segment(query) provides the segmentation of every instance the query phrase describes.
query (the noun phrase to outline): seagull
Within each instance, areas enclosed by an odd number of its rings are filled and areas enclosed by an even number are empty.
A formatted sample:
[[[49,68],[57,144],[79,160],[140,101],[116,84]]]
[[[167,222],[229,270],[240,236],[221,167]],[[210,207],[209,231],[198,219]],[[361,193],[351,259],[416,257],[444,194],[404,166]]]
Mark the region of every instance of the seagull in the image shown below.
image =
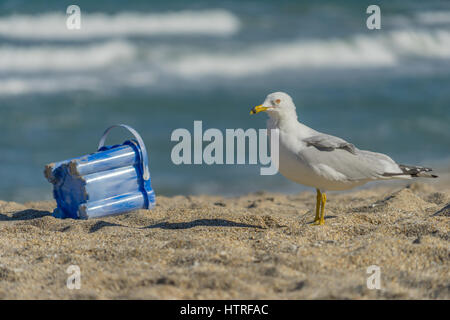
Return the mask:
[[[414,177],[427,177],[438,178],[429,172],[433,169],[420,166],[414,166],[398,164],[387,155],[359,149],[353,144],[341,138],[317,131],[299,122],[297,117],[296,108],[291,97],[283,92],[276,92],[268,95],[263,103],[251,109],[250,114],[256,114],[262,111],[266,112],[269,116],[267,127],[269,134],[272,129],[279,129],[279,172],[288,179],[300,184],[316,188],[316,213],[313,225],[323,225],[326,200],[326,191],[337,191],[351,189],[371,181],[393,179],[410,179]]]

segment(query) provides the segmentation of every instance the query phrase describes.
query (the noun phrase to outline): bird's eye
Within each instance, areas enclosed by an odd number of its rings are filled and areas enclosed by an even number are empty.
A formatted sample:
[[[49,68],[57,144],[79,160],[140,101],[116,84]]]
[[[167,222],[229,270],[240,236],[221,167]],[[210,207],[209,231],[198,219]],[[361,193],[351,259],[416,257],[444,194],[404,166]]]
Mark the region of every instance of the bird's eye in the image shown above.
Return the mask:
[[[274,99],[274,104],[275,104],[279,105],[281,101],[280,99],[276,99],[275,101]]]

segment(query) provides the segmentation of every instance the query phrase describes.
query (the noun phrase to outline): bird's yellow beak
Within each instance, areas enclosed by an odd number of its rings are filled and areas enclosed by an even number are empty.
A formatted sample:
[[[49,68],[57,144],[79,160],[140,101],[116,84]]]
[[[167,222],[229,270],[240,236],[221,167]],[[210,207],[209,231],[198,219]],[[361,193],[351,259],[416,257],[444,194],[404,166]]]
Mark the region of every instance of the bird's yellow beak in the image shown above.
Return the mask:
[[[262,111],[265,111],[269,108],[262,105],[258,105],[251,109],[250,114],[253,115],[251,114],[256,114]]]

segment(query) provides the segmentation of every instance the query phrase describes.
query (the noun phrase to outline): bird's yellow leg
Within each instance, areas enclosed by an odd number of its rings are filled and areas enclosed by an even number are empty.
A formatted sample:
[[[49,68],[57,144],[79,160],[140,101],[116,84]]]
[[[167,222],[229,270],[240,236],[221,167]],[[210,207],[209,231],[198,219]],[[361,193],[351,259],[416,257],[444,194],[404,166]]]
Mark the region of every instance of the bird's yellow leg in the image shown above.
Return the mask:
[[[316,189],[317,193],[316,200],[316,214],[314,222],[315,225],[318,225],[320,222],[320,210],[322,198],[322,195],[319,189]]]
[[[322,195],[322,199],[321,214],[319,225],[324,225],[324,219],[325,213],[324,215],[325,210],[325,206],[327,198],[326,199],[326,194],[324,193],[320,194]]]

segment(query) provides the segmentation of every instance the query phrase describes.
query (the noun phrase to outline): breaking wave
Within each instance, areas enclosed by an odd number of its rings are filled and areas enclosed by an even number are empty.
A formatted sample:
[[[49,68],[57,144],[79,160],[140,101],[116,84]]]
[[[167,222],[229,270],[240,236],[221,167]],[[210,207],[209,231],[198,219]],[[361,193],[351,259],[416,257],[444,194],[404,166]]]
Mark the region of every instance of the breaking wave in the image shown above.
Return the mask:
[[[59,13],[48,13],[37,15],[11,15],[0,18],[0,36],[8,38],[62,40],[85,39],[103,37],[121,37],[131,35],[149,36],[160,35],[204,35],[225,36],[233,34],[239,30],[239,19],[229,11],[218,9],[213,10],[191,11],[184,11],[161,13],[121,13],[114,15],[86,13],[81,13],[81,30],[68,30],[66,26],[67,15]]]
[[[222,78],[246,78],[279,71],[294,72],[301,70],[318,69],[330,71],[335,70],[381,68],[397,68],[406,67],[410,69],[422,64],[411,63],[415,58],[436,67],[435,60],[450,60],[450,31],[445,29],[426,30],[418,29],[415,30],[398,30],[372,36],[361,34],[346,38],[322,39],[298,39],[290,41],[259,43],[248,45],[243,49],[235,43],[219,51],[215,46],[207,47],[174,43],[156,45],[129,40],[110,40],[94,44],[90,43],[39,45],[0,45],[0,95],[17,94],[32,92],[55,92],[59,90],[73,90],[80,89],[99,90],[109,87],[158,85],[171,80]],[[87,85],[81,80],[101,82],[98,86]],[[57,80],[63,76],[69,77],[67,82]],[[207,85],[209,80],[202,82]],[[40,77],[42,81],[34,80]],[[111,80],[111,73],[115,78]]]
[[[44,71],[91,70],[97,68],[107,67],[119,63],[135,59],[136,48],[131,44],[124,41],[113,41],[97,45],[79,46],[33,46],[29,47],[5,46],[0,46],[0,71]]]
[[[450,58],[450,31],[444,30],[434,31],[394,31],[388,34],[374,37],[363,35],[358,35],[348,39],[339,39],[306,41],[300,40],[291,42],[266,44],[248,49],[237,53],[232,52],[224,53],[198,53],[185,55],[170,63],[168,69],[177,74],[190,77],[211,75],[226,76],[247,76],[253,73],[265,73],[281,69],[309,69],[313,68],[328,69],[389,67],[401,64],[404,59],[413,58],[431,58],[446,59]]]

